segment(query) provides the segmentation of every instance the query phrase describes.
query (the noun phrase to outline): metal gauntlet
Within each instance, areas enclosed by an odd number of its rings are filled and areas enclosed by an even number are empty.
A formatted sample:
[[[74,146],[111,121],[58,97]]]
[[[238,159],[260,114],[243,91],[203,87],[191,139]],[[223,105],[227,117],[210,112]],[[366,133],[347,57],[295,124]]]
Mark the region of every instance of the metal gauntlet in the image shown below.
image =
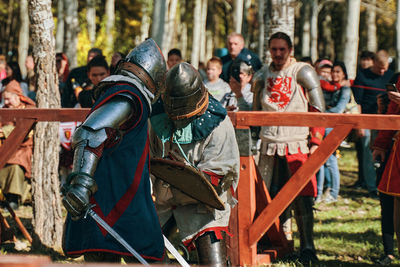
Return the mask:
[[[84,173],[73,173],[70,178],[71,182],[65,195],[62,201],[64,206],[71,215],[73,220],[77,220],[81,218],[90,205],[89,199],[97,190],[97,185],[94,179],[88,175]]]

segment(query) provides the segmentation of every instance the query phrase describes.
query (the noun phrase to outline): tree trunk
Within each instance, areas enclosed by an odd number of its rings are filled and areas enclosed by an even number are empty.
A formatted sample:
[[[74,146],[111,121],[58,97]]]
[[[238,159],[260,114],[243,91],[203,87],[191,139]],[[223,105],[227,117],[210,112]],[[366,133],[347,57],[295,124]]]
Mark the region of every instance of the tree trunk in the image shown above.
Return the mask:
[[[347,1],[347,12],[346,35],[346,40],[344,48],[344,62],[345,62],[349,78],[350,79],[354,79],[356,75],[357,65],[357,61],[359,34],[359,28],[360,8],[361,0],[354,0],[350,1]]]
[[[319,56],[318,53],[318,15],[319,11],[318,4],[318,0],[311,0],[311,29],[310,33],[311,39],[311,54],[312,62],[315,62]]]
[[[64,0],[65,22],[65,29],[64,50],[69,60],[69,64],[70,69],[76,68],[77,64],[77,36],[79,31],[78,10],[78,0]]]
[[[244,0],[243,8],[242,21],[242,25],[241,32],[244,38],[245,43],[245,47],[249,47],[250,46],[251,34],[252,36],[251,30],[249,26],[248,16],[251,5],[252,0]]]
[[[258,14],[257,12],[258,18],[259,27],[258,42],[258,55],[261,61],[264,62],[265,56],[265,51],[267,50],[269,50],[264,47],[265,45],[265,41],[264,43],[265,37],[265,33],[264,10],[265,12],[264,0],[259,0],[258,3]]]
[[[270,0],[265,8],[266,15],[265,24],[265,40],[268,40],[271,35],[277,32],[283,32],[287,34],[291,39],[293,43],[294,39],[295,8],[296,0]],[[270,55],[268,50],[266,50],[266,60],[269,65],[270,62]]]
[[[64,44],[64,32],[65,34],[64,27],[64,0],[58,0],[57,3],[57,21],[56,40],[56,52],[63,52]]]
[[[115,0],[106,0],[105,10],[106,22],[106,32],[107,40],[106,44],[105,53],[106,54],[110,53],[111,54],[114,48],[114,44],[113,31],[115,23]]]
[[[329,12],[324,16],[324,20],[322,24],[323,29],[322,33],[323,37],[324,51],[323,55],[331,59],[334,59],[335,57],[334,42],[332,38],[332,18]]]
[[[207,62],[213,55],[214,46],[213,45],[213,34],[211,30],[207,30],[206,33],[206,53],[204,61],[205,65]]]
[[[310,0],[304,0],[302,5],[301,10],[300,26],[302,31],[300,36],[301,40],[301,55],[302,57],[306,57],[311,55],[310,49],[311,35],[311,5]]]
[[[24,77],[26,76],[26,72],[25,61],[28,53],[29,45],[29,24],[28,5],[28,1],[26,0],[20,0],[20,28],[19,32],[18,51],[18,61],[21,71],[22,76]]]
[[[34,137],[34,148],[32,172],[33,220],[35,239],[34,246],[43,246],[57,250],[61,249],[61,243],[63,227],[63,223],[59,187],[58,173],[59,155],[58,155],[60,143],[58,134],[59,128],[59,123],[51,122],[40,122],[36,125]],[[29,0],[29,14],[31,25],[33,51],[33,55],[35,63],[35,72],[37,76],[36,86],[37,88],[37,102],[39,108],[60,108],[60,97],[57,82],[54,45],[55,41],[53,34],[54,25],[51,7],[51,0]]]
[[[151,36],[161,49],[162,49],[163,42],[164,24],[165,22],[166,4],[164,0],[154,0],[153,17],[152,28],[152,32]]]
[[[397,4],[396,7],[396,70],[397,72],[400,71],[400,18],[399,20],[400,14],[400,0],[397,0],[396,3]]]
[[[366,10],[366,17],[367,35],[367,48],[369,51],[376,52],[377,50],[377,37],[376,16],[376,0],[370,0],[370,5]]]
[[[163,48],[162,50],[164,55],[168,55],[167,54],[171,48],[174,34],[175,30],[175,20],[177,8],[178,0],[169,0],[169,5],[167,11],[165,24],[163,42]]]
[[[5,54],[7,54],[11,46],[10,40],[13,23],[13,12],[14,0],[9,0],[8,4],[7,17],[6,27],[5,32],[5,36],[2,37],[6,40],[8,40],[3,43],[3,47],[2,50],[3,50]],[[4,38],[7,37],[9,38]]]
[[[185,59],[187,58],[188,50],[188,30],[187,23],[184,21],[182,21],[182,28],[180,42],[181,40],[180,46],[181,48],[182,58]]]
[[[201,12],[202,0],[195,0],[194,15],[193,13],[194,18],[193,27],[193,37],[192,46],[191,59],[191,63],[196,69],[198,68],[199,60],[200,44],[201,24]]]
[[[135,44],[137,45],[144,41],[149,36],[149,32],[151,23],[151,19],[150,17],[152,6],[152,1],[148,0],[146,0],[141,2],[141,12],[142,16],[140,28],[140,35],[135,37]]]
[[[243,11],[243,4],[244,4],[243,0],[235,0],[234,3],[234,31],[238,33],[241,33],[242,31]]]
[[[206,44],[207,38],[207,31],[206,27],[207,17],[207,10],[208,0],[202,0],[201,15],[201,21],[200,40],[200,57],[199,61],[206,63],[204,62],[206,59],[206,52],[207,42]]]
[[[88,30],[88,34],[91,47],[93,47],[95,43],[96,37],[96,0],[87,0],[86,3],[87,7],[86,14],[87,26]]]

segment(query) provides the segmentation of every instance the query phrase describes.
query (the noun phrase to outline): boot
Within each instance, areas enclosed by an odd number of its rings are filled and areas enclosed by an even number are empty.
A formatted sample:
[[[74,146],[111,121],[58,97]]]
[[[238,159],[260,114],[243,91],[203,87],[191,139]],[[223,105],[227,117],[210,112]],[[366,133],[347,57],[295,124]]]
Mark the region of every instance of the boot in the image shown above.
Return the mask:
[[[228,266],[226,250],[225,233],[223,233],[223,239],[219,240],[216,237],[214,232],[208,232],[195,240],[195,243],[197,250],[199,262],[200,265],[218,267],[223,267]]]
[[[318,260],[313,240],[313,212],[312,208],[313,198],[311,197],[304,197],[300,196],[295,200],[294,205],[294,212],[300,238],[300,255],[299,260],[304,264],[308,264],[317,262]]]

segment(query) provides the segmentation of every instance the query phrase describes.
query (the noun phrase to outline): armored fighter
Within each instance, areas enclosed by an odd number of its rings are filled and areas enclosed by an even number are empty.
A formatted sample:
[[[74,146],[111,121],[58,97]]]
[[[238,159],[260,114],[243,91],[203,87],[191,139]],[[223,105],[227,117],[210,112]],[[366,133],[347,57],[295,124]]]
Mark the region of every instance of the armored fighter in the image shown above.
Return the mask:
[[[253,110],[258,110],[280,112],[305,112],[310,111],[319,112],[323,111],[325,106],[319,80],[314,70],[309,64],[297,62],[290,55],[292,51],[292,43],[289,36],[281,32],[277,32],[270,37],[268,44],[272,59],[272,63],[268,66],[264,66],[253,78],[253,89],[254,93]],[[321,142],[324,132],[323,128],[294,127],[280,126],[268,126],[261,129],[260,136],[261,142],[260,158],[258,167],[272,197],[276,196],[279,191],[285,184],[296,170],[306,161],[309,153],[313,153]],[[311,181],[304,189],[292,204],[300,238],[300,261],[305,263],[318,261],[313,241],[313,199],[316,195],[316,180],[315,175]],[[291,238],[290,208],[280,218],[287,237]]]
[[[149,260],[161,260],[164,255],[164,243],[159,222],[151,195],[149,173],[148,119],[151,113],[151,105],[162,91],[165,81],[166,65],[161,51],[152,39],[148,39],[132,50],[118,66],[116,74],[104,79],[94,90],[96,101],[90,113],[74,134],[72,144],[74,151],[74,166],[68,182],[63,189],[64,194],[63,203],[69,213],[66,220],[63,244],[63,248],[67,256],[84,255],[86,261],[96,261],[119,262],[122,256],[132,256],[121,245],[91,218],[82,219],[87,209],[95,205],[92,209],[117,232],[143,257]],[[134,257],[125,259],[129,262]]]
[[[197,249],[200,264],[210,266],[227,266],[225,237],[228,233],[228,225],[231,207],[235,202],[233,195],[238,183],[239,173],[239,152],[232,124],[223,106],[209,94],[202,82],[199,74],[189,63],[181,63],[168,70],[166,81],[166,91],[154,106],[151,121],[150,145],[153,158],[151,168],[152,173],[156,176],[153,185],[156,207],[163,228],[172,221],[176,223],[181,238],[185,246]]]

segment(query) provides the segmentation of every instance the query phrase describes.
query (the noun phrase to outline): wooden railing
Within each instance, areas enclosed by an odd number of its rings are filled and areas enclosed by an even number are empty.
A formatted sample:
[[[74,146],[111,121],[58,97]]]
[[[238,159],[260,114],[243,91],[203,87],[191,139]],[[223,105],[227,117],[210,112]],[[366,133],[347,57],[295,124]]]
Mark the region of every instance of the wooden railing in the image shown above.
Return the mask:
[[[230,255],[233,266],[255,265],[269,262],[274,258],[279,255],[279,251],[288,251],[291,247],[285,240],[279,227],[279,217],[282,213],[298,195],[311,178],[334,151],[353,128],[387,130],[400,129],[400,116],[394,115],[351,115],[320,113],[285,113],[263,112],[233,112],[229,113],[233,124],[241,136],[239,144],[241,153],[241,168],[239,185],[237,190],[238,206],[232,211],[230,230],[234,233],[234,237],[229,240]],[[324,139],[319,147],[290,179],[272,201],[262,180],[258,174],[250,148],[250,135],[249,126],[267,126],[269,125],[323,127],[333,128],[332,132]],[[0,148],[0,169],[4,166],[6,161],[17,149],[37,121],[83,121],[89,109],[0,109],[0,122],[15,121],[17,126]],[[257,244],[266,233],[271,241],[276,243],[283,249],[257,253]]]
[[[349,134],[352,129],[367,129],[390,130],[400,129],[400,116],[394,115],[351,115],[324,113],[286,113],[264,112],[238,112],[229,114],[236,129],[247,129],[251,126],[271,126],[275,125],[290,126],[300,126],[333,128],[332,132],[324,139],[318,148],[296,172],[274,198],[271,201],[262,179],[257,172],[253,157],[247,149],[241,149],[241,168],[239,185],[237,191],[238,204],[231,217],[230,231],[234,232],[234,236],[229,243],[231,260],[234,266],[255,265],[268,263],[281,253],[287,252],[290,248],[279,227],[279,217],[283,212],[298,195],[321,166],[336,149],[344,138]],[[267,232],[269,239],[277,245],[271,249],[257,253],[257,244]],[[242,137],[239,143],[239,147],[245,145],[244,140],[251,139]]]

